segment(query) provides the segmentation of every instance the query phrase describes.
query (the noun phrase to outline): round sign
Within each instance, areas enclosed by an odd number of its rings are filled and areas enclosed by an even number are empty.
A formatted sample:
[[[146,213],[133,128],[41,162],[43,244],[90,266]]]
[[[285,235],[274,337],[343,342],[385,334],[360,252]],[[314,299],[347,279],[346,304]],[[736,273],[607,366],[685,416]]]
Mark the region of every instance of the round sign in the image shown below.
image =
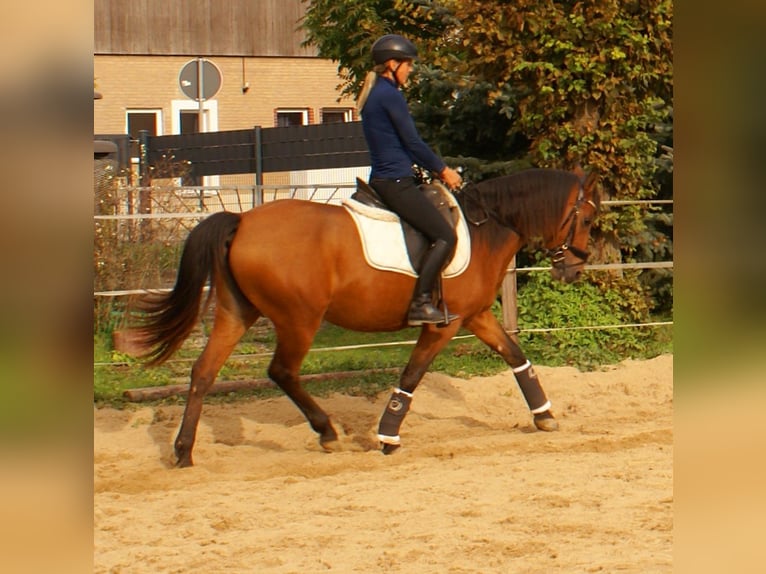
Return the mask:
[[[220,89],[222,76],[218,67],[209,60],[202,58],[197,58],[186,63],[182,68],[179,75],[179,86],[183,93],[189,98],[196,101],[207,100],[215,96]]]

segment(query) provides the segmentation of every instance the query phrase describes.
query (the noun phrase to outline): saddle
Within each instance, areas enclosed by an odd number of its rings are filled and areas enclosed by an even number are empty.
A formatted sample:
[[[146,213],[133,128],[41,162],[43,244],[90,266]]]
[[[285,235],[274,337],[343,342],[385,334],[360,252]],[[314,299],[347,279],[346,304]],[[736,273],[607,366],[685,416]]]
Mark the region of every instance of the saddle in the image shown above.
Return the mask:
[[[423,183],[418,187],[424,195],[437,209],[454,230],[462,219],[459,207],[455,204],[454,199],[450,202],[450,192],[440,183]],[[399,219],[401,225],[408,256],[413,269],[418,270],[423,257],[429,246],[429,241],[423,234],[404,220]],[[356,178],[357,189],[349,198],[353,200],[370,207],[387,211],[391,211],[372,187],[360,178]],[[454,253],[447,262],[446,266],[455,258]]]

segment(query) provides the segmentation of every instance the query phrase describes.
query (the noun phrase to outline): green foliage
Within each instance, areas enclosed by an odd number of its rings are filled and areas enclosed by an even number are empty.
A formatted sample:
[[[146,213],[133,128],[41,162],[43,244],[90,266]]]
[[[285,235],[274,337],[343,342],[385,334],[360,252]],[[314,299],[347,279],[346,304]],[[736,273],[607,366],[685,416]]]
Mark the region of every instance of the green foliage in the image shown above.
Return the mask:
[[[658,170],[669,167],[660,160],[660,143],[667,144],[672,124],[672,3],[668,0],[622,2],[618,0],[578,2],[550,2],[546,0],[523,0],[515,2],[491,2],[480,0],[446,2],[455,23],[446,37],[426,40],[427,58],[434,66],[448,71],[454,85],[453,103],[457,103],[466,91],[480,86],[487,91],[486,105],[497,112],[498,123],[509,126],[504,140],[495,139],[493,148],[507,150],[507,141],[528,142],[527,148],[516,153],[528,154],[532,165],[568,168],[578,163],[599,174],[604,192],[612,199],[644,199],[656,197],[661,179]],[[661,234],[644,220],[642,210],[628,208],[605,214],[597,221],[596,242],[618,244],[623,255],[633,257],[637,246],[631,239],[639,238],[649,245]],[[407,21],[425,21],[432,2],[399,2],[400,14]],[[486,119],[476,114],[474,120],[486,123]],[[469,121],[459,125],[473,131]],[[451,110],[455,107],[442,104],[439,108]],[[417,95],[424,101],[422,88]]]
[[[356,94],[370,65],[368,50],[377,36],[390,32],[406,34],[417,43],[422,59],[407,91],[413,113],[425,139],[454,164],[468,165],[470,179],[480,179],[529,165],[568,168],[577,163],[599,174],[606,198],[631,200],[655,198],[670,182],[667,175],[672,168],[672,115],[673,83],[672,1],[668,0],[591,0],[583,2],[528,0],[505,2],[482,0],[309,0],[305,26],[310,44],[317,46],[320,55],[338,61],[347,93]],[[602,247],[596,250],[595,263],[634,258],[637,252],[653,251],[656,239],[668,236],[666,231],[646,220],[642,209],[627,208],[604,212],[597,221],[593,240]]]
[[[520,342],[525,352],[534,362],[553,366],[572,365],[582,369],[591,369],[599,365],[615,363],[627,358],[644,358],[670,351],[671,330],[652,327],[612,328],[616,326],[650,321],[651,301],[637,284],[635,274],[621,277],[599,275],[591,277],[591,281],[581,281],[569,284],[553,281],[548,273],[535,273],[518,291]],[[598,326],[611,328],[598,329],[584,328]],[[545,331],[550,328],[565,330]]]

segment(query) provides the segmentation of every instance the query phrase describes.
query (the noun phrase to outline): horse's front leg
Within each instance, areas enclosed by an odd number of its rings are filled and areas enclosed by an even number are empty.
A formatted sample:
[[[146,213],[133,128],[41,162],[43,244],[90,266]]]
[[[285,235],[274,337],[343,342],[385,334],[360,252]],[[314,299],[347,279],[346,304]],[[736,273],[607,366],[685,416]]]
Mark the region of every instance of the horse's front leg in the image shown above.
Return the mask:
[[[465,326],[490,348],[499,354],[510,366],[534,419],[534,423],[537,428],[544,431],[553,431],[558,429],[558,423],[551,412],[551,405],[530,362],[519,347],[504,330],[490,310],[486,310],[472,318]]]
[[[378,433],[378,438],[382,445],[382,452],[389,455],[400,447],[401,441],[399,434],[400,427],[410,407],[414,392],[433,360],[452,338],[458,330],[460,325],[460,321],[454,321],[447,326],[442,328],[431,325],[424,325],[410,358],[400,377],[399,387],[393,391],[379,422]]]

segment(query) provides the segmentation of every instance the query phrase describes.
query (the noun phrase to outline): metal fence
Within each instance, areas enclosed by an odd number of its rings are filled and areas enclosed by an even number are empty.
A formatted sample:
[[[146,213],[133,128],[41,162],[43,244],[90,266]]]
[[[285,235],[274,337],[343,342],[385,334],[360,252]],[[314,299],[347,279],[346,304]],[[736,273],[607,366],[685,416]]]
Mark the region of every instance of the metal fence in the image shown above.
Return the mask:
[[[157,186],[149,188],[133,186],[117,186],[112,192],[108,209],[98,210],[94,217],[97,226],[112,222],[120,229],[116,240],[133,241],[146,222],[152,222],[153,232],[149,234],[153,241],[168,245],[183,242],[189,230],[204,217],[219,211],[244,212],[265,202],[288,198],[339,204],[354,192],[355,184],[282,185],[193,187]],[[587,265],[585,269],[596,270],[657,269],[673,269],[673,261],[657,262],[594,264]],[[95,290],[94,296],[117,296],[142,293],[147,289],[162,289],[168,285],[129,286],[116,290]],[[673,200],[640,200],[632,201],[608,200],[601,203],[604,208],[629,205],[672,205]],[[150,210],[146,213],[139,213],[138,197],[148,193],[151,198]],[[512,267],[508,271],[513,273],[522,272],[549,271],[550,267]]]

